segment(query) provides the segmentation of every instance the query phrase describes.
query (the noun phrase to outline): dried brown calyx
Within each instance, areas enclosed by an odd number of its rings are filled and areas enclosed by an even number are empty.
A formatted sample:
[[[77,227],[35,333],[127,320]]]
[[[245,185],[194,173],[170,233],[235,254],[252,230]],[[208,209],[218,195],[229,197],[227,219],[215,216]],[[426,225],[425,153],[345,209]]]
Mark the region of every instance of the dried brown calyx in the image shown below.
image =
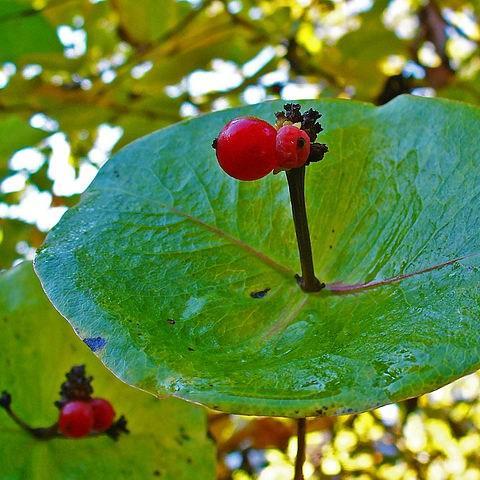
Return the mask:
[[[301,112],[301,105],[299,104],[288,103],[284,105],[284,111],[278,112],[275,113],[276,120],[275,127],[278,129],[285,125],[292,124],[296,125],[306,132],[311,142],[310,154],[307,160],[306,165],[320,161],[324,158],[324,156],[328,151],[327,145],[316,142],[317,136],[323,129],[319,121],[322,115],[317,111],[311,108],[303,114]]]

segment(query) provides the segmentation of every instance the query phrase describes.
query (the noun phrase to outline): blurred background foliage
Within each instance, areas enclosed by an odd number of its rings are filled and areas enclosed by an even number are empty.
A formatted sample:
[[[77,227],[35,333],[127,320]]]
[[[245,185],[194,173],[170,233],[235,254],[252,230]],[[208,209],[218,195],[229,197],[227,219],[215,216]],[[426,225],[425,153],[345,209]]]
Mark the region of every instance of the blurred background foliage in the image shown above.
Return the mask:
[[[32,255],[48,231],[78,198],[113,151],[138,137],[182,119],[223,108],[277,98],[350,98],[382,104],[402,93],[444,97],[480,104],[479,5],[477,0],[77,0],[0,0],[0,270]],[[479,376],[473,375],[430,395],[360,415],[310,420],[307,478],[406,479],[480,479],[480,431]],[[211,413],[211,433],[219,445],[218,475],[220,479],[291,479],[294,444],[294,423],[278,419],[252,419]]]

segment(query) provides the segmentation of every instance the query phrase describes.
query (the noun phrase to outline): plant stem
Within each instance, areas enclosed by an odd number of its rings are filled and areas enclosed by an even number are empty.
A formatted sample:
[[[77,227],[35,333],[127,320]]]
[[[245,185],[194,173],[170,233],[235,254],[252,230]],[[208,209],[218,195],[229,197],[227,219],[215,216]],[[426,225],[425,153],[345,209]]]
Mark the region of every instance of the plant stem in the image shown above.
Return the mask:
[[[292,480],[304,480],[303,471],[303,467],[305,460],[305,448],[306,444],[305,440],[306,432],[306,418],[301,418],[297,420],[297,453],[295,462],[294,479]]]
[[[302,167],[291,169],[286,172],[289,189],[293,217],[298,247],[302,272],[302,276],[296,276],[298,282],[301,288],[306,292],[317,292],[326,286],[316,278],[314,270],[311,243],[309,231],[305,200],[305,166]]]
[[[11,408],[12,398],[11,394],[6,391],[0,392],[0,408],[4,409],[9,417],[23,430],[35,438],[41,440],[48,440],[54,438],[68,438],[59,431],[59,425],[57,421],[52,425],[48,427],[40,427],[36,428],[32,427],[15,413]],[[95,437],[103,435],[106,435],[116,441],[122,433],[126,434],[130,433],[127,427],[127,421],[123,414],[106,430],[101,432],[93,431],[88,434],[89,437]]]
[[[5,406],[4,408],[6,412],[13,421],[20,427],[25,431],[35,438],[42,440],[46,440],[61,436],[58,432],[58,423],[53,424],[49,427],[41,428],[34,428],[29,425],[23,420],[12,410],[10,406]]]

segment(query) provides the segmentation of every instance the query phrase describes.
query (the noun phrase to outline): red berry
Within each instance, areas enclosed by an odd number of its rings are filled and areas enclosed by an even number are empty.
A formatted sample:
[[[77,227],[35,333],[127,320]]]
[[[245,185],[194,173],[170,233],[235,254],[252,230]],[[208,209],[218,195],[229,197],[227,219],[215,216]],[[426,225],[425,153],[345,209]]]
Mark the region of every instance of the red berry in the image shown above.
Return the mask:
[[[90,404],[92,408],[94,420],[93,429],[98,432],[102,432],[110,428],[112,424],[115,417],[115,412],[111,404],[107,400],[100,398],[95,398],[91,400]]]
[[[254,117],[241,117],[231,121],[223,128],[214,144],[218,161],[222,169],[228,174],[236,179],[249,181],[259,179],[270,173],[276,166],[275,140],[277,132],[275,128],[265,121]]]
[[[306,162],[310,153],[310,138],[306,132],[292,125],[285,125],[278,130],[276,140],[277,162],[278,167],[286,169],[295,168],[303,166]]]
[[[93,410],[90,403],[82,401],[73,401],[66,404],[61,410],[59,420],[59,429],[62,434],[68,437],[72,437],[77,438],[86,436],[91,432],[94,424],[94,419]]]

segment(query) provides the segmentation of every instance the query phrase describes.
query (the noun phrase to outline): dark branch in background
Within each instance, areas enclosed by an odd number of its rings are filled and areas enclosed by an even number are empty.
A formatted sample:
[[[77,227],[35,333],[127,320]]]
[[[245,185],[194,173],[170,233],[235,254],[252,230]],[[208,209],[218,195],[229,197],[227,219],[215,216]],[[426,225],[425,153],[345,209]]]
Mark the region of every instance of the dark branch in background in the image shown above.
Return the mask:
[[[248,86],[257,85],[262,76],[268,72],[273,63],[275,63],[279,60],[275,57],[259,69],[254,75],[244,78],[241,84],[235,87],[225,91],[216,91],[202,95],[202,102],[200,104],[193,99],[189,92],[186,92],[183,97],[185,101],[188,101],[194,104],[203,112],[208,112],[210,108],[210,103],[216,99],[223,96],[229,96],[242,93]]]
[[[154,43],[147,45],[139,45],[127,62],[117,69],[117,77],[115,81],[119,83],[127,76],[132,68],[148,55],[154,53],[156,49],[165,47],[165,42],[183,33],[184,29],[201,13],[211,4],[213,0],[206,0],[201,7],[193,10],[183,18],[176,25],[166,32]],[[132,102],[128,105],[123,105],[108,101],[101,106],[113,111],[107,120],[114,123],[122,114],[137,114],[155,120],[163,119],[172,122],[180,121],[180,115],[167,112],[162,112],[152,109],[142,108],[136,109],[132,107]],[[77,100],[83,104],[90,103],[97,106],[99,99],[111,92],[111,86],[103,83],[99,74],[88,77],[93,83],[92,89]],[[29,9],[0,17],[0,22],[40,14],[45,11],[72,2],[80,3],[84,0],[52,0],[40,10]],[[48,109],[40,108],[29,104],[24,103],[15,105],[0,105],[0,111],[15,113],[23,111],[27,114],[33,114],[41,111],[55,117],[55,113],[49,113]],[[62,90],[68,90],[81,87],[74,84],[65,84],[58,88]],[[123,36],[120,30],[119,37]]]
[[[137,48],[129,59],[116,70],[116,75],[115,82],[117,84],[127,76],[132,68],[147,56],[154,53],[158,48],[163,48],[165,43],[180,34],[182,34],[184,29],[189,25],[211,4],[213,0],[206,0],[200,8],[193,10],[188,14],[174,26],[153,43],[147,44],[138,44],[132,43],[131,39],[125,39],[133,46]],[[109,92],[112,86],[100,83],[100,76],[97,76],[94,81],[96,87],[95,96],[100,97]],[[120,38],[125,35],[125,31],[120,26],[118,30],[118,34]],[[170,55],[167,51],[165,54]]]
[[[434,0],[430,0],[425,6],[420,9],[418,15],[420,23],[420,29],[422,38],[431,42],[435,47],[435,49],[441,60],[444,67],[451,69],[449,57],[446,53],[446,46],[448,39],[448,37],[446,29],[447,25],[438,6]]]
[[[424,67],[426,71],[426,80],[422,82],[418,81],[406,76],[401,73],[387,78],[382,89],[375,102],[378,106],[384,104],[401,94],[410,93],[415,87],[422,86],[426,86],[436,88],[441,88],[447,86],[454,79],[455,71],[451,65],[446,49],[448,38],[447,28],[451,27],[464,37],[469,39],[467,35],[458,27],[447,21],[444,17],[440,8],[435,0],[431,0],[418,10],[419,28],[417,37],[410,48],[413,61],[422,66],[418,56],[418,52],[424,41],[428,41],[432,43],[436,52],[441,60],[441,65],[437,67]]]
[[[447,86],[454,78],[454,71],[451,65],[446,50],[446,45],[448,40],[447,29],[448,25],[443,17],[440,9],[434,0],[431,0],[419,10],[418,15],[420,26],[414,54],[416,60],[418,63],[418,49],[424,41],[430,41],[434,46],[436,52],[441,60],[441,65],[437,67],[426,67],[427,79],[429,86],[436,88],[441,88]]]
[[[303,46],[299,45],[294,37],[291,37],[286,40],[285,45],[287,50],[285,58],[286,58],[295,74],[300,76],[305,75],[315,75],[326,81],[331,85],[341,90],[346,86],[341,82],[331,73],[321,68],[314,60],[311,55]]]
[[[147,44],[140,44],[130,37],[126,31],[119,24],[118,33],[120,38],[130,43],[136,49],[127,61],[116,69],[116,77],[113,83],[117,86],[121,85],[123,79],[128,78],[131,68],[152,55],[160,54],[168,56],[176,52],[176,47],[165,45],[171,40],[184,33],[185,29],[211,4],[213,0],[206,0],[199,8],[193,9],[174,26],[154,42]],[[107,119],[114,122],[121,114],[135,113],[153,119],[164,118],[169,121],[178,121],[181,117],[142,108],[135,111],[132,107],[136,99],[133,95],[130,103],[127,107],[109,102],[105,106],[113,111],[113,115]],[[222,0],[226,13],[234,24],[254,33],[257,41],[272,42],[271,35],[262,28],[259,22],[252,21],[243,15],[233,13],[228,10],[228,4],[227,0]],[[93,83],[89,93],[90,102],[94,104],[105,97],[111,91],[112,85],[105,85],[101,80],[101,74],[96,74],[88,77]],[[258,83],[261,73],[248,78],[239,86],[227,92],[216,92],[210,95],[202,104],[206,107],[212,100],[221,96],[239,93],[247,86]],[[328,72],[324,71],[309,61],[306,70],[312,74],[319,75],[329,83],[342,90],[343,86],[338,83],[336,78]],[[24,13],[25,15],[36,14],[64,3],[60,0],[48,3],[43,9],[37,10],[30,9]],[[65,84],[60,87],[61,90],[67,90],[71,88],[80,89],[80,84]],[[292,56],[291,61],[293,69],[297,74],[301,74],[300,65],[294,61]],[[36,111],[35,107],[23,105],[19,109]],[[311,57],[304,49],[296,44],[295,40],[291,40],[301,50],[306,57]],[[65,0],[70,2],[78,2],[82,0]],[[266,70],[269,65],[265,65],[261,70]],[[112,2],[112,7],[115,8],[115,2]]]
[[[306,418],[301,418],[297,420],[297,453],[295,462],[294,475],[294,480],[304,480],[303,470],[303,466],[305,461],[306,439]]]
[[[231,12],[228,7],[228,0],[221,0],[221,4],[222,3],[227,14],[235,25],[239,25],[252,32],[256,34],[258,39],[264,41],[271,42],[272,40],[271,36],[256,22],[250,20],[244,16]]]
[[[394,98],[402,94],[411,93],[414,87],[414,80],[410,77],[405,77],[401,72],[400,74],[391,76],[387,78],[384,84],[383,88],[381,92],[375,101],[376,105],[382,105],[388,102]]]
[[[341,90],[345,87],[333,74],[321,68],[303,46],[299,45],[295,38],[295,35],[291,35],[287,38],[285,38],[280,42],[285,45],[287,52],[285,56],[295,74],[299,76],[306,75],[315,75],[320,77],[331,85]],[[256,34],[258,39],[271,43],[275,43],[276,39],[261,27],[260,23],[251,21],[244,16],[230,12],[228,8],[228,4],[227,0],[221,0],[227,13],[235,24],[243,27]],[[305,20],[306,16],[313,5],[321,3],[315,0],[309,8],[304,8],[301,17],[295,22],[298,24]],[[276,93],[279,94],[282,86],[280,85]]]
[[[206,0],[200,8],[193,9],[186,15],[174,26],[166,32],[152,44],[141,44],[130,38],[125,30],[120,26],[118,30],[119,37],[136,48],[136,54],[145,55],[150,51],[161,45],[183,31],[190,23],[212,3],[212,0]],[[115,1],[111,4],[115,10]]]
[[[418,397],[414,397],[414,398],[407,399],[403,404],[404,404],[405,408],[405,414],[408,415],[418,409]]]

